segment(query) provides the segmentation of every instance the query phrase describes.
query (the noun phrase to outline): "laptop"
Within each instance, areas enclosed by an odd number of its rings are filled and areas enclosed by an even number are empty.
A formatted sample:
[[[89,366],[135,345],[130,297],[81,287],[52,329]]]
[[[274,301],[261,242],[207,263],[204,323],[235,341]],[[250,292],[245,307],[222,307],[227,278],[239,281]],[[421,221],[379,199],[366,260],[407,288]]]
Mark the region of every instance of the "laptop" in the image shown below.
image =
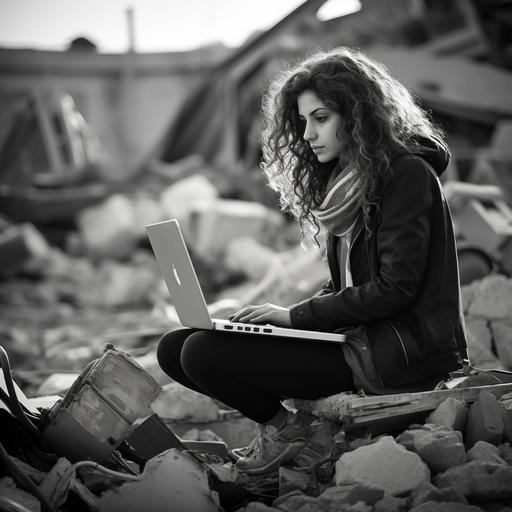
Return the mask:
[[[341,343],[345,342],[345,335],[341,334],[287,328],[270,325],[238,323],[227,320],[211,318],[185,242],[178,221],[173,219],[145,226],[159,269],[164,279],[180,322],[184,326],[198,329],[228,331],[232,332],[236,331],[256,335],[261,335]]]

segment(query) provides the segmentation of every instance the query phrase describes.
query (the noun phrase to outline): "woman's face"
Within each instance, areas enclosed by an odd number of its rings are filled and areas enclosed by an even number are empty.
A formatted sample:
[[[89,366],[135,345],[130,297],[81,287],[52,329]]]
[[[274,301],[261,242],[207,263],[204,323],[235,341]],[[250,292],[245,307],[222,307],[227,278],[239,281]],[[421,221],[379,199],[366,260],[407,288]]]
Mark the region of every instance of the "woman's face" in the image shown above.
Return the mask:
[[[342,149],[342,143],[338,136],[337,132],[341,125],[341,115],[328,107],[312,91],[306,91],[299,95],[297,103],[298,107],[299,117],[304,124],[304,128],[303,139],[308,143],[315,154],[319,162],[326,163],[340,156]]]

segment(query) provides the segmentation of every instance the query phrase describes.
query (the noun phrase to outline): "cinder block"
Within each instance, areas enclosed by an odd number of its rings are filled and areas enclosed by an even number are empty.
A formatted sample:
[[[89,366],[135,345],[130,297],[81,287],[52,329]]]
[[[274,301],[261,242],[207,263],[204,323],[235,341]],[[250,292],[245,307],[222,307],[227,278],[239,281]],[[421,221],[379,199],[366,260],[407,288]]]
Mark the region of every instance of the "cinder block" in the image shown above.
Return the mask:
[[[466,445],[469,449],[478,441],[485,441],[494,445],[498,445],[503,438],[504,432],[504,427],[501,409],[495,396],[487,391],[481,391],[478,397],[470,407],[466,432]]]

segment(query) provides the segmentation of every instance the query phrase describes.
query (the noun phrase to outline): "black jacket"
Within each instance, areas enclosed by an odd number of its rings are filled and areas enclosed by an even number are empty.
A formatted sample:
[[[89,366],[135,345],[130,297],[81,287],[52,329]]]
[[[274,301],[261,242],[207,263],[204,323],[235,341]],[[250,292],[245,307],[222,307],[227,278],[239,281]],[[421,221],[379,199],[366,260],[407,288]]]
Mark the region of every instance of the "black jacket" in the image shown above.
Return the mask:
[[[422,140],[422,146],[412,153],[397,155],[392,162],[392,171],[385,176],[379,186],[380,210],[376,208],[371,216],[369,237],[361,216],[354,229],[349,255],[353,286],[340,290],[334,237],[328,236],[327,253],[331,279],[318,294],[292,307],[291,319],[293,328],[342,332],[352,327],[364,325],[371,348],[374,363],[380,378],[385,385],[400,386],[435,377],[442,377],[461,366],[462,359],[467,357],[463,315],[461,305],[457,253],[450,212],[438,176],[447,168],[449,153],[445,147],[428,140]]]

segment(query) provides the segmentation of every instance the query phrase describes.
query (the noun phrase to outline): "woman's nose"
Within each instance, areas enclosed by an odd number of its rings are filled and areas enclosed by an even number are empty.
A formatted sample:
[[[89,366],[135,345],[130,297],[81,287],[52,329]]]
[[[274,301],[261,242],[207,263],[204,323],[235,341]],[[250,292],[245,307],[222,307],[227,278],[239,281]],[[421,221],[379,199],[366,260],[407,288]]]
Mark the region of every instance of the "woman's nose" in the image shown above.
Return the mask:
[[[314,139],[316,136],[315,132],[312,127],[309,123],[307,123],[304,130],[304,134],[303,136],[304,140],[308,141],[314,140]]]

